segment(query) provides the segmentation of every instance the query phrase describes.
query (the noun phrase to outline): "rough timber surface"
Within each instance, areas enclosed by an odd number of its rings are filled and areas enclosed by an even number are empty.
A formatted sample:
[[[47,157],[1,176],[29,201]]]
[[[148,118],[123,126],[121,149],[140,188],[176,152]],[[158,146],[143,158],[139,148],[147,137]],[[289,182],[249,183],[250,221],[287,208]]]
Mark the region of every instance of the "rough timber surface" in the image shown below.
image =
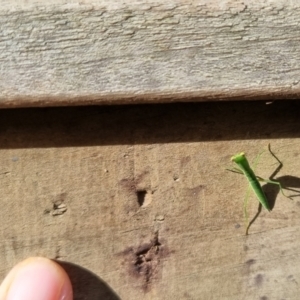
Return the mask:
[[[140,1],[125,0],[45,1],[12,0],[0,2],[0,59],[1,63],[0,74],[0,107],[50,106],[69,105],[140,103],[234,99],[296,98],[300,95],[299,77],[300,55],[299,49],[300,13],[300,1],[264,0],[200,0],[196,1],[178,0],[164,1],[160,0]]]
[[[131,106],[117,106],[0,110],[0,195],[0,280],[19,261],[30,256],[40,255],[59,260],[71,276],[75,289],[75,299],[129,299],[206,299],[299,299],[300,263],[300,204],[299,200],[300,178],[299,148],[300,144],[300,102],[283,101],[267,105],[262,102],[232,102]],[[269,143],[283,165],[276,176],[285,186],[296,190],[287,192],[294,200],[283,198],[276,188],[264,184],[264,189],[274,209],[270,212],[262,210],[250,228],[249,235],[245,236],[243,216],[243,201],[248,185],[242,176],[224,170],[231,165],[230,156],[244,150],[251,162]],[[261,156],[255,172],[262,177],[270,177],[279,164],[266,150]],[[251,220],[257,214],[258,202],[252,194],[249,200],[249,212]]]

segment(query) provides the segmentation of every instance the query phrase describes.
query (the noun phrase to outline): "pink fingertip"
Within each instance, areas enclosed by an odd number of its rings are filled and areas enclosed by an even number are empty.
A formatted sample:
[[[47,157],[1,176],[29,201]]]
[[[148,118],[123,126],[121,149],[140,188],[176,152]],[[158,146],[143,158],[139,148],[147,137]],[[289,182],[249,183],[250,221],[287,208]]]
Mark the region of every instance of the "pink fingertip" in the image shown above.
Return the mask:
[[[15,274],[10,275],[9,273],[10,281],[8,284],[6,300],[73,300],[73,296],[71,284],[68,276],[61,266],[51,260],[44,258],[30,258],[18,264],[11,272]]]

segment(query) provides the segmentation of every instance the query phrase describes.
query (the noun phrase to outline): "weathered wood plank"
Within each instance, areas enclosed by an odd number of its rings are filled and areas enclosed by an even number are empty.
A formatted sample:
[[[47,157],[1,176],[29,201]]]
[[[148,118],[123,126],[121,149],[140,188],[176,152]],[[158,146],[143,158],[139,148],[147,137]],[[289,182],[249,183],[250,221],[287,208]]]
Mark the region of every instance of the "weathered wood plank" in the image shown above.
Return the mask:
[[[76,299],[98,299],[105,293],[115,299],[285,299],[297,299],[299,295],[298,283],[300,279],[300,242],[299,193],[289,191],[289,195],[295,195],[294,200],[288,200],[267,184],[264,188],[270,200],[276,201],[271,213],[263,209],[245,237],[243,224],[243,200],[248,186],[243,177],[223,170],[230,165],[230,156],[244,150],[251,161],[270,141],[273,150],[284,164],[277,176],[285,185],[300,190],[299,137],[299,102],[285,101],[266,105],[262,102],[206,103],[160,105],[11,110],[0,110],[0,195],[0,279],[17,262],[29,256],[41,255],[77,265],[64,264],[73,279]],[[276,161],[265,151],[257,167],[257,173],[264,177],[270,176],[277,166]],[[259,202],[252,196],[249,201],[249,215],[254,218]]]
[[[0,74],[0,107],[131,103],[216,100],[229,99],[248,99],[291,98],[299,96],[299,69],[300,61],[298,32],[300,31],[300,5],[298,1],[249,0],[213,1],[209,0],[189,1],[134,1],[129,0],[119,1],[18,1],[2,1],[0,9],[0,59],[1,63]]]

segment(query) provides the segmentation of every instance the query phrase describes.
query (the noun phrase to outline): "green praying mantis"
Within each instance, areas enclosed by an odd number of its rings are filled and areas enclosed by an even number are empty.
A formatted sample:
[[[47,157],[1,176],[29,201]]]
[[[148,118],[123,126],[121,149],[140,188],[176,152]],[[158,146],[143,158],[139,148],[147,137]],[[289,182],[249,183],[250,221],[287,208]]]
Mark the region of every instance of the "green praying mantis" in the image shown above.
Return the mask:
[[[263,207],[269,211],[271,210],[271,208],[267,198],[260,184],[260,181],[276,185],[278,186],[283,196],[290,198],[284,194],[283,189],[280,182],[272,180],[267,180],[257,176],[251,168],[249,163],[245,155],[245,153],[241,152],[231,157],[231,161],[235,162],[237,164],[238,168],[231,169],[227,169],[227,170],[244,175],[248,181],[250,186],[255,194],[257,198]],[[246,236],[248,233],[249,227],[250,225],[248,221],[247,205],[248,191],[247,192],[246,198],[244,202],[244,214],[246,222]],[[268,149],[272,156],[279,162],[280,166],[282,166],[282,164],[272,151],[269,143]],[[256,159],[255,165],[257,162],[257,160],[260,155]]]

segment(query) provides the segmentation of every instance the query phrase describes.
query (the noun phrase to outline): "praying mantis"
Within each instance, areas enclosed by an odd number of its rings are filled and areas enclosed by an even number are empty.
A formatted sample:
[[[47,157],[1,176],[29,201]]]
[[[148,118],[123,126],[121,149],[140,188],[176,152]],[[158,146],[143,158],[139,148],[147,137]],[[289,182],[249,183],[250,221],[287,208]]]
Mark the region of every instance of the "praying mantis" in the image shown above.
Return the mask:
[[[244,151],[231,157],[231,161],[235,162],[237,164],[238,168],[231,169],[227,169],[227,170],[244,175],[248,181],[250,186],[255,194],[257,198],[263,207],[269,211],[271,210],[268,200],[259,182],[261,181],[264,182],[276,185],[278,186],[281,192],[285,197],[290,198],[284,194],[283,189],[280,182],[272,180],[267,180],[257,176],[251,168],[249,163],[246,157]],[[246,236],[248,233],[249,226],[248,219],[247,206],[247,202],[248,190],[247,195],[244,204],[244,214],[246,222]],[[278,161],[281,166],[282,164],[272,151],[269,143],[268,149],[272,156]]]

